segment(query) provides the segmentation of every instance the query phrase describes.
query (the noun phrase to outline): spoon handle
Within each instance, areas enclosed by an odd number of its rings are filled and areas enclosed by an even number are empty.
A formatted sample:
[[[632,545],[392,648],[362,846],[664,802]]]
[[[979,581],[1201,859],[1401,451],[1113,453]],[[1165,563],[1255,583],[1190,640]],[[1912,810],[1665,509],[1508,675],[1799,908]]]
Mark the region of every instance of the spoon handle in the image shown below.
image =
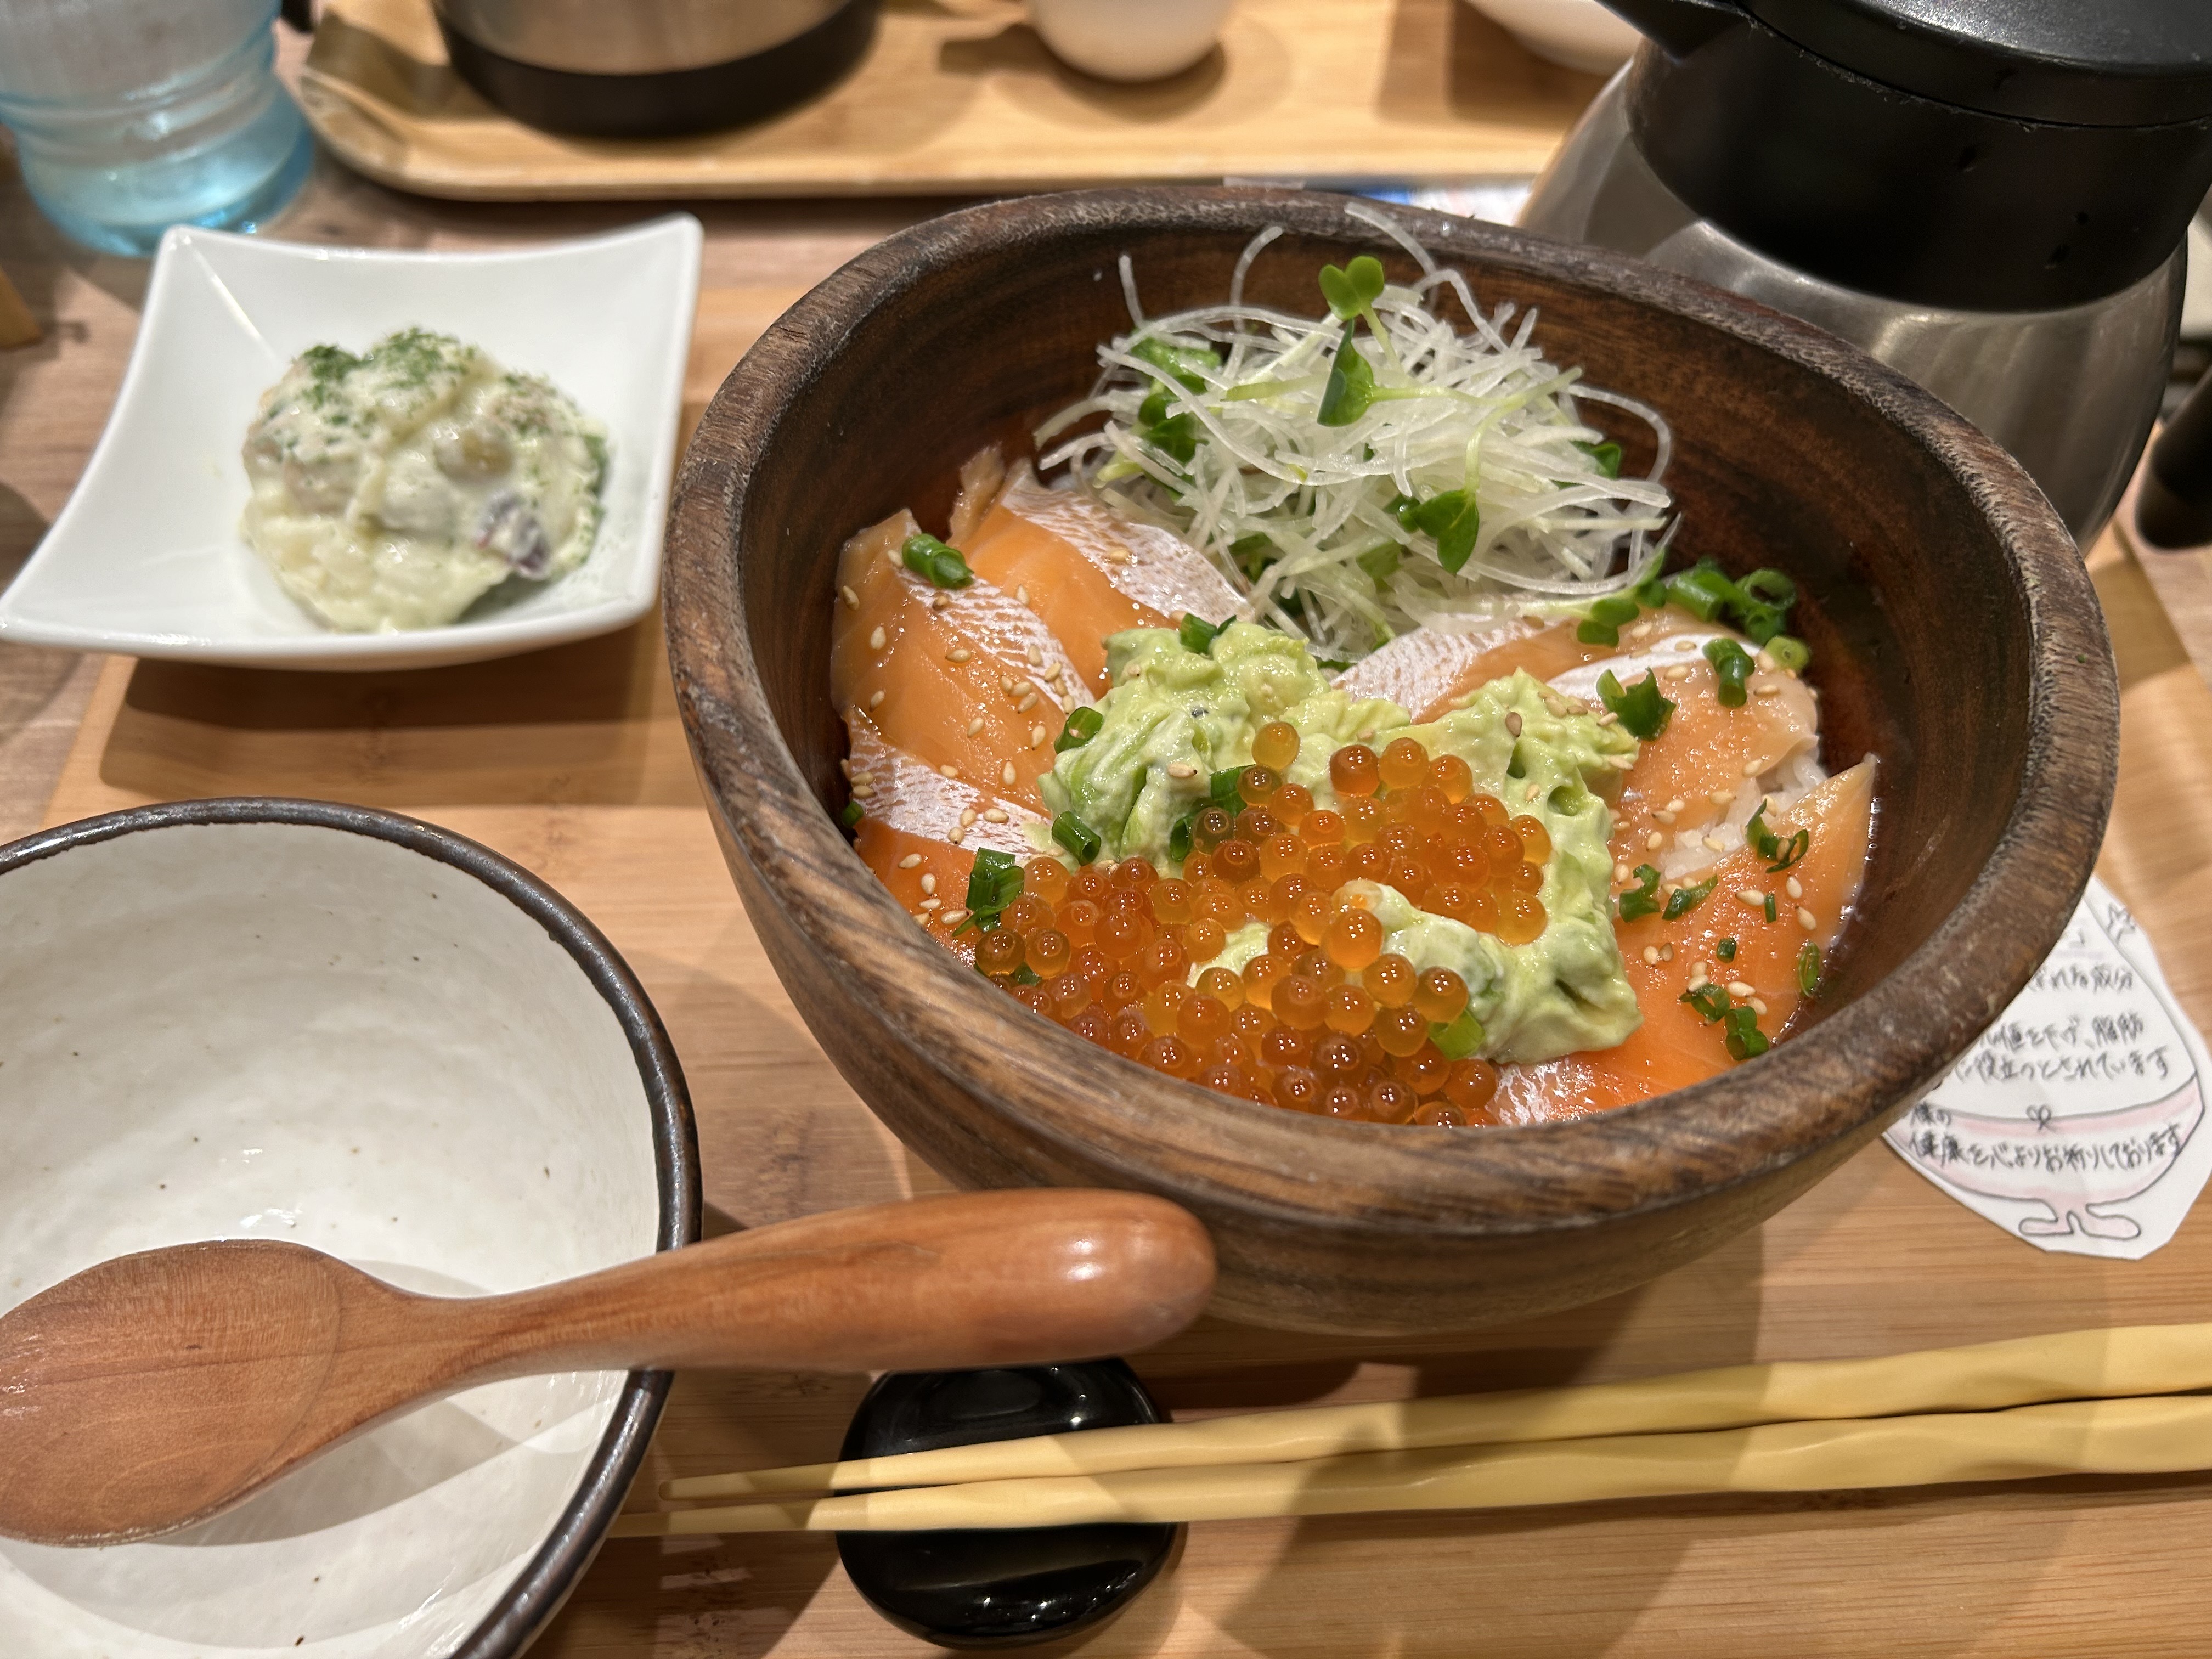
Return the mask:
[[[1144,1348],[1178,1331],[1200,1312],[1212,1290],[1215,1261],[1206,1231],[1185,1210],[1149,1195],[1100,1190],[1024,1189],[969,1194],[834,1212],[730,1235],[537,1290],[443,1305],[470,1351],[466,1381],[572,1369],[724,1367],[826,1371],[939,1370],[1070,1360]]]

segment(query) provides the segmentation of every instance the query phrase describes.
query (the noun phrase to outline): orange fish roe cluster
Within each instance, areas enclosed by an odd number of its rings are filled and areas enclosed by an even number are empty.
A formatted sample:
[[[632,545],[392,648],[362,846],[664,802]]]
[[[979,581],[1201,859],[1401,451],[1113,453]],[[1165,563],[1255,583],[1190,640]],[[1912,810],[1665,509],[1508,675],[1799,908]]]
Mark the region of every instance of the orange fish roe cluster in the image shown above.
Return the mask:
[[[1238,809],[1210,805],[1190,820],[1191,851],[1180,878],[1164,878],[1140,856],[1071,872],[1055,859],[1025,865],[1023,889],[976,946],[976,967],[1045,1018],[1155,1069],[1250,1101],[1344,1119],[1459,1127],[1489,1123],[1499,1074],[1486,1060],[1448,1057],[1434,1039],[1468,1012],[1468,986],[1449,969],[1418,972],[1404,957],[1383,953],[1384,929],[1349,883],[1363,879],[1393,885],[1417,904],[1516,945],[1534,940],[1547,922],[1538,893],[1552,845],[1542,823],[1476,790],[1467,763],[1401,738],[1379,753],[1358,743],[1334,750],[1328,766],[1341,811],[1318,810],[1310,792],[1283,779],[1299,751],[1299,734],[1285,722],[1269,722],[1255,737],[1255,762],[1237,777]],[[1248,921],[1267,927],[1267,950],[1237,971],[1212,967],[1190,983],[1193,965],[1214,958]]]

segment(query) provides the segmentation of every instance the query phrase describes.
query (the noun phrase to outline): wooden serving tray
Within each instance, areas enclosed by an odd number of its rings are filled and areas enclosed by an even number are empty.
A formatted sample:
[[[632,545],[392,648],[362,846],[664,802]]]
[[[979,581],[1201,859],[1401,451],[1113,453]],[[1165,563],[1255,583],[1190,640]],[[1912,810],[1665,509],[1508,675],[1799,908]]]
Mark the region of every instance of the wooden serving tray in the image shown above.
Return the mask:
[[[1601,82],[1538,59],[1461,0],[1238,0],[1217,52],[1177,77],[1134,88],[1095,80],[1060,65],[1027,23],[1020,0],[886,0],[876,45],[855,72],[821,98],[757,125],[688,140],[613,142],[558,137],[520,125],[483,100],[451,71],[428,0],[329,0],[300,81],[301,99],[319,136],[349,166],[387,185],[429,195],[478,199],[994,193],[1105,183],[1264,176],[1272,179],[1427,180],[1537,172]]]
[[[1563,1656],[2130,1656],[2200,1653],[2203,1565],[2212,1549],[2212,1476],[2075,1479],[1873,1492],[1660,1500],[1528,1510],[1222,1523],[1195,1527],[1171,1571],[1120,1620],[1080,1646],[1085,1657],[1247,1655],[1278,1659],[1559,1659]],[[695,783],[654,626],[509,661],[405,674],[309,675],[112,659],[47,813],[51,823],[164,798],[256,793],[322,796],[405,810],[487,842],[552,882],[599,922],[634,966],[668,1023],[696,1103],[711,1231],[941,1187],[875,1122],[812,1042],[766,963],[729,883]],[[1879,1142],[1760,1229],[1640,1291],[1540,1321],[1447,1340],[1389,1345],[1259,1332],[1208,1321],[1136,1364],[1179,1415],[1628,1376],[1756,1359],[1846,1357],[2106,1324],[2204,1319],[2212,1299],[2212,1206],[2201,1206],[2170,1246],[2139,1264],[2043,1254],[2009,1239],[1938,1193]],[[564,1659],[864,1659],[939,1652],[879,1621],[853,1593],[824,1535],[611,1542],[536,1652]],[[2136,560],[2109,538],[2094,561],[2124,684],[2120,795],[2103,872],[2142,918],[2195,1019],[2212,1023],[2212,697]],[[865,1383],[857,1378],[685,1375],[674,1388],[635,1504],[660,1477],[831,1457]],[[736,289],[703,294],[689,388],[695,410],[788,293]]]

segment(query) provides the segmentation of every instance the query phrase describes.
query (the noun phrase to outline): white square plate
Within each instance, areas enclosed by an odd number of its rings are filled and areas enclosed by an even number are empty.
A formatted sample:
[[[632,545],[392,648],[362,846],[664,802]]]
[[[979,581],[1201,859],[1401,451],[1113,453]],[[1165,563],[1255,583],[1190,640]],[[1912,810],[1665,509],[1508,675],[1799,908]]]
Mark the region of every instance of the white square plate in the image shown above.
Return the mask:
[[[142,326],[111,418],[79,484],[34,555],[0,600],[0,638],[81,650],[301,669],[356,670],[422,667],[497,657],[612,631],[643,616],[654,598],[699,275],[702,226],[682,213],[602,237],[507,252],[422,253],[327,248],[183,227],[166,233],[154,266]],[[513,604],[489,600],[449,627],[352,635],[330,630],[292,602],[238,531],[249,489],[240,452],[259,397],[302,349],[323,343],[360,351],[391,331],[417,325],[460,337],[511,368],[542,374],[608,428],[611,453],[599,539],[583,565]]]

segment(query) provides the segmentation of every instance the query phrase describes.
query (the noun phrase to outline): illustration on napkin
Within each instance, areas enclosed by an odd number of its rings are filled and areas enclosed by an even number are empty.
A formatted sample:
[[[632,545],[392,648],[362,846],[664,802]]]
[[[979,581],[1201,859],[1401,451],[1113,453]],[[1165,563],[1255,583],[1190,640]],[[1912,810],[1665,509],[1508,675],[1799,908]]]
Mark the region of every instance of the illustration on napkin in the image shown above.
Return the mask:
[[[2101,884],[2093,882],[2064,937],[2018,998],[1934,1091],[1887,1133],[1891,1145],[1922,1174],[1989,1220],[2042,1249],[2136,1259],[2168,1241],[2212,1170],[2212,1136],[2199,1135],[2204,1116],[2203,1040],[2179,1009],[2135,919]]]

